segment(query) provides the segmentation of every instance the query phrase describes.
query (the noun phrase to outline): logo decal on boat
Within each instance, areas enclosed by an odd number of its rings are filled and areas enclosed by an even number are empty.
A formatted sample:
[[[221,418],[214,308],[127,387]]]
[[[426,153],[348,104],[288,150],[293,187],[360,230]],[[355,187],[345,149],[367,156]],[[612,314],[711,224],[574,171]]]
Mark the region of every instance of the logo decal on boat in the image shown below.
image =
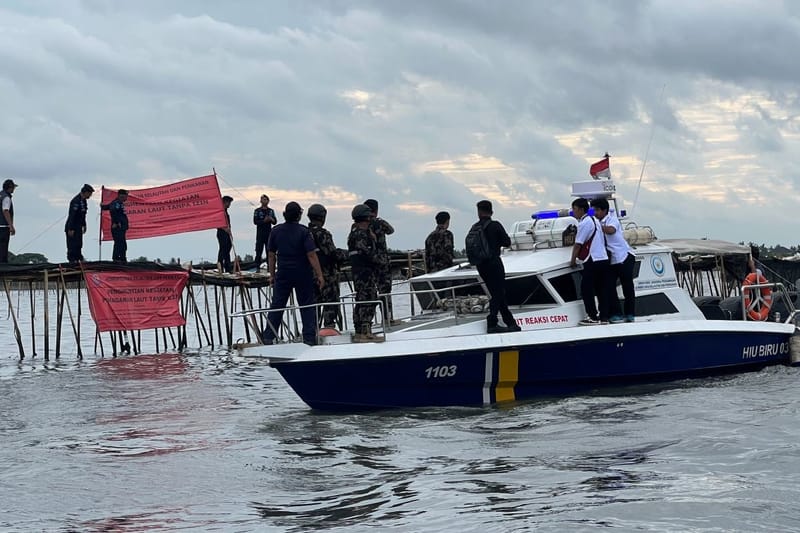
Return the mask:
[[[660,277],[664,275],[665,271],[665,266],[663,261],[660,256],[653,256],[651,259],[651,266],[653,271],[656,275]]]

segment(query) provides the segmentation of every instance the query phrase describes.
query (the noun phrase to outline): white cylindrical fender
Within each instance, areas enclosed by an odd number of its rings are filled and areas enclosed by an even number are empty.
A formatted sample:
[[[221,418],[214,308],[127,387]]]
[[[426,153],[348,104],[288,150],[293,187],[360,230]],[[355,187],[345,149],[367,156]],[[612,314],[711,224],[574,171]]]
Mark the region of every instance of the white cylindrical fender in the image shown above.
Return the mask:
[[[790,338],[790,344],[789,348],[790,356],[790,364],[793,366],[800,366],[800,334],[796,330],[795,334]]]

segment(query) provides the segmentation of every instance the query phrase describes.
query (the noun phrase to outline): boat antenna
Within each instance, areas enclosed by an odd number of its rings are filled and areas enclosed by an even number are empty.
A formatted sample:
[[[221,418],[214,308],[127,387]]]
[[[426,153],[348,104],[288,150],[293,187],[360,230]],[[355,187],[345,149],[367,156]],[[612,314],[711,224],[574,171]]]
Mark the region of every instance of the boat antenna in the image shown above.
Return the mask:
[[[651,133],[649,138],[644,157],[639,179],[630,213],[631,219],[635,208],[638,204],[638,198],[645,169],[649,154],[649,152],[655,132],[655,119],[652,123]],[[666,82],[662,87],[662,89],[658,103],[662,103],[664,92],[665,92]]]

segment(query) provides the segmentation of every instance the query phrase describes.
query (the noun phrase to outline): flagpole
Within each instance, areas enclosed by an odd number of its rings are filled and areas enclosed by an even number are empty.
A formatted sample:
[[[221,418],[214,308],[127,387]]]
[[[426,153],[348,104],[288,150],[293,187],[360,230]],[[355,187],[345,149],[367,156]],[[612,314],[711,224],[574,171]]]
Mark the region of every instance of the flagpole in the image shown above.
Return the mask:
[[[105,185],[101,186],[100,205],[100,212],[98,228],[98,261],[102,261],[102,211],[104,191],[104,186]]]

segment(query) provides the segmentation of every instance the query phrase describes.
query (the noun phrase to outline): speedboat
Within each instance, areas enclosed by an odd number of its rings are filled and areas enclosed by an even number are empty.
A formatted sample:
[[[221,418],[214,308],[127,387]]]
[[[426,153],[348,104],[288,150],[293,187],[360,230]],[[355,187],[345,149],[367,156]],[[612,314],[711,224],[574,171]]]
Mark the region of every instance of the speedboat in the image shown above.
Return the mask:
[[[521,331],[487,334],[486,313],[489,297],[474,266],[464,263],[412,278],[408,284],[416,312],[396,326],[383,319],[376,322],[377,342],[353,342],[352,331],[321,330],[315,347],[295,342],[244,348],[246,355],[265,357],[310,408],[341,411],[429,406],[478,406],[535,398],[567,395],[611,385],[637,384],[758,370],[770,365],[793,363],[792,353],[799,353],[794,303],[781,283],[759,283],[740,289],[742,307],[769,295],[771,302],[781,301],[785,310],[781,317],[759,312],[756,320],[743,308],[738,317],[703,298],[695,298],[680,285],[673,260],[673,248],[657,240],[651,228],[625,220],[623,211],[617,210],[614,182],[609,179],[573,183],[573,197],[606,197],[620,215],[626,238],[636,253],[635,279],[636,315],[632,322],[584,326],[578,325],[585,314],[580,292],[580,268],[569,267],[577,220],[565,210],[544,211],[512,226],[512,246],[503,253],[509,304]],[[749,248],[728,243],[730,249],[749,254]]]

